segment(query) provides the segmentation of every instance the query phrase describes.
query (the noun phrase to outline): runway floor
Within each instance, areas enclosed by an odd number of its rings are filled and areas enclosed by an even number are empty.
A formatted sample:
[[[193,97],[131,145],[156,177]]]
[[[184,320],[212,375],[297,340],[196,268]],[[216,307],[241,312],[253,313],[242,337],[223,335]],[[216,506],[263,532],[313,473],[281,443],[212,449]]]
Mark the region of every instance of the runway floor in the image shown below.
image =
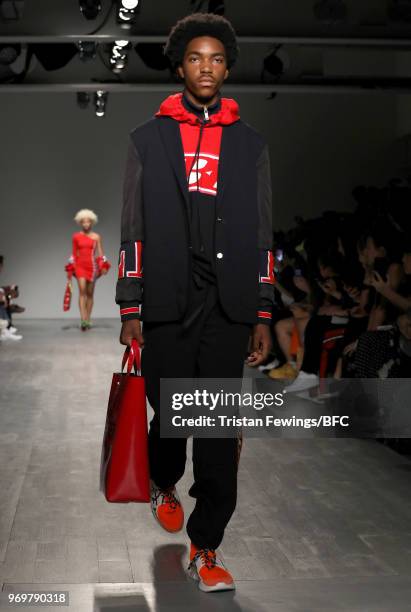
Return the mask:
[[[238,504],[220,551],[236,580],[237,592],[202,594],[185,574],[188,541],[185,532],[175,535],[166,534],[156,525],[147,504],[108,504],[99,490],[98,476],[102,436],[112,371],[118,371],[123,350],[118,341],[120,323],[112,319],[95,320],[95,329],[82,334],[74,320],[14,320],[24,337],[21,342],[0,345],[0,584],[2,588],[1,612],[17,608],[7,605],[6,593],[27,589],[70,591],[70,607],[46,607],[50,612],[64,609],[76,612],[168,612],[185,610],[239,612],[404,612],[411,609],[411,461],[373,440],[339,439],[246,439],[240,463]],[[194,503],[186,494],[192,481],[191,461],[179,486],[187,516]]]

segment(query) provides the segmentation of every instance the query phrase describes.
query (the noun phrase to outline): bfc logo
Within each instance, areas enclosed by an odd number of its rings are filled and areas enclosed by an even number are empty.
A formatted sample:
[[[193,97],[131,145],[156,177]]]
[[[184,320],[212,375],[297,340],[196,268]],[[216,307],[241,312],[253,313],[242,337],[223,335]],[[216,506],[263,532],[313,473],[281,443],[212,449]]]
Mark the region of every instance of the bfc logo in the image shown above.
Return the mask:
[[[188,174],[192,165],[193,164],[188,180],[188,187],[189,191],[197,191],[210,195],[217,195],[217,178],[219,157],[215,155],[205,153],[201,153],[193,165],[194,152],[185,154],[186,174]]]

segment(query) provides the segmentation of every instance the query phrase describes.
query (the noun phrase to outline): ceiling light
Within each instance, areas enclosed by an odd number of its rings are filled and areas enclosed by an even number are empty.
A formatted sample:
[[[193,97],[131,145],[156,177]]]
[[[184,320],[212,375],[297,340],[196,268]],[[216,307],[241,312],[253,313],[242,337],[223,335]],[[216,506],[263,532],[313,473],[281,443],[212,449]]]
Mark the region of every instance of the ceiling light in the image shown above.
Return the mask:
[[[88,20],[93,20],[97,17],[101,10],[101,4],[100,0],[79,0],[79,4],[80,10],[84,17]]]
[[[290,59],[286,51],[280,46],[275,47],[263,60],[263,67],[261,79],[263,83],[270,81],[273,82],[279,79],[290,66]]]
[[[21,52],[21,45],[17,44],[4,44],[0,46],[0,65],[7,66],[11,64],[16,61]]]
[[[97,117],[104,117],[105,115],[106,108],[108,96],[107,92],[101,90],[97,90],[94,95],[94,97],[95,113]]]
[[[87,92],[77,92],[77,104],[79,108],[84,109],[88,107],[90,102],[90,94]]]
[[[136,14],[140,9],[141,2],[138,0],[118,0],[117,21],[124,26],[128,27],[134,23],[135,18]]]
[[[87,61],[95,58],[96,54],[97,46],[95,42],[89,41],[78,41],[79,56],[82,61]]]
[[[113,43],[111,53],[110,62],[113,72],[117,73],[122,71],[125,67],[127,63],[128,55],[128,51],[131,46],[128,40],[118,40]]]

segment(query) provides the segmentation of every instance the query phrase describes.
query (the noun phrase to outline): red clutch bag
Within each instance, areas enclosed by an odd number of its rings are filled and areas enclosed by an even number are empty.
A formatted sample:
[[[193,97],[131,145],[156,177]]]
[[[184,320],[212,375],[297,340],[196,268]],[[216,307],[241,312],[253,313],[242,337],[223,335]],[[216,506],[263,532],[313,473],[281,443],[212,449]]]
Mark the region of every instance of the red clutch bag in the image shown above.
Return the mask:
[[[141,370],[141,363],[140,350],[137,341],[133,340],[131,348],[127,347],[123,356],[121,372],[113,374],[110,392],[102,447],[100,477],[100,489],[104,494],[107,501],[120,503],[129,502],[150,502],[150,496],[146,399],[144,378],[136,372]],[[127,372],[123,373],[124,366],[127,360]],[[135,373],[130,372],[134,364]]]
[[[70,309],[72,293],[72,283],[71,281],[72,277],[75,273],[75,267],[73,263],[67,263],[65,266],[65,270],[67,274],[67,281],[63,301],[63,311],[67,311]]]
[[[64,294],[63,303],[63,311],[67,311],[70,309],[72,293],[72,286],[71,279],[68,279],[67,282]]]

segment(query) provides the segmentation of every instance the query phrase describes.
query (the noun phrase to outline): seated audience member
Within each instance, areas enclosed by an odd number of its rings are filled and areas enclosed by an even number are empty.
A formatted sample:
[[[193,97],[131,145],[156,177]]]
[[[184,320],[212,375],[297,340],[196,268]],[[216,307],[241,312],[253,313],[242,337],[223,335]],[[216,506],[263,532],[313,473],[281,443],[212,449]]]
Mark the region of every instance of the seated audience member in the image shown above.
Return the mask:
[[[344,360],[348,360],[345,354],[351,354],[353,344],[357,341],[360,335],[367,329],[369,318],[369,314],[366,309],[369,297],[368,288],[363,284],[364,272],[357,269],[355,265],[343,275],[343,286],[345,293],[351,298],[353,306],[349,309],[349,318],[345,329],[343,338],[338,341],[335,349],[336,355],[336,365],[334,373],[334,378],[341,378],[343,374]]]
[[[404,270],[397,252],[400,236],[395,236],[388,223],[385,228],[372,229],[364,234],[359,241],[360,262],[363,266],[365,271],[364,284],[370,288],[368,307],[370,312],[368,330],[376,330],[379,326],[389,322],[395,315],[395,308],[393,309],[390,302],[374,288],[378,278],[384,278],[387,284],[387,288],[394,290],[398,288],[404,277]],[[394,243],[397,238],[397,244]]]
[[[376,227],[365,231],[358,241],[357,247],[358,257],[364,271],[363,297],[367,298],[358,309],[359,313],[367,313],[368,318],[367,327],[363,331],[371,332],[381,329],[382,325],[391,325],[398,313],[395,308],[374,286],[375,282],[380,278],[384,277],[387,285],[391,290],[396,290],[404,279],[404,271],[397,251],[401,236],[394,233],[387,219],[384,229],[381,229],[381,221]],[[346,345],[343,351],[343,363],[342,370],[344,376],[356,376],[355,371],[356,352],[360,334],[355,338],[351,338],[351,342]]]
[[[274,350],[279,358],[264,367],[268,370],[268,375],[273,378],[292,378],[296,371],[292,363],[291,346],[293,333],[297,332],[299,337],[302,337],[306,321],[309,317],[311,308],[308,300],[310,290],[307,282],[302,275],[304,262],[298,254],[284,249],[281,253],[280,261],[276,264],[276,283],[275,288],[277,296],[277,304],[282,306],[278,308],[273,320],[274,326]],[[276,260],[278,257],[278,250],[276,250]]]
[[[301,368],[294,383],[287,387],[287,391],[299,391],[309,388],[318,384],[318,373],[324,334],[327,329],[331,329],[337,325],[348,324],[348,309],[355,304],[344,291],[340,275],[343,267],[344,259],[337,253],[319,257],[317,262],[319,274],[315,277],[315,284],[309,287],[313,303],[314,311],[311,317],[307,317],[304,323],[304,350]],[[270,377],[284,378],[281,371],[279,377],[270,372]]]
[[[0,287],[0,340],[7,340],[16,341],[22,339],[22,336],[16,334],[17,329],[12,324],[11,314],[13,310],[11,302],[12,298],[18,296],[18,287],[13,285],[14,286],[6,286]],[[2,272],[4,263],[4,257],[0,254],[0,273]]]
[[[411,377],[411,307],[405,312],[398,316],[397,320],[398,336],[397,351],[392,364],[388,370],[388,376],[396,378],[407,378]]]
[[[375,291],[377,303],[384,314],[381,325],[376,328],[369,328],[365,333],[361,334],[353,348],[354,356],[351,372],[355,377],[362,378],[387,377],[389,370],[388,365],[401,349],[399,347],[401,336],[399,321],[404,325],[407,319],[400,318],[411,309],[411,243],[406,246],[402,259],[402,265],[399,283],[396,276],[395,283],[390,282],[389,271],[385,276],[382,269],[372,270],[368,279],[368,283]],[[402,344],[405,348],[406,344],[403,339]]]

